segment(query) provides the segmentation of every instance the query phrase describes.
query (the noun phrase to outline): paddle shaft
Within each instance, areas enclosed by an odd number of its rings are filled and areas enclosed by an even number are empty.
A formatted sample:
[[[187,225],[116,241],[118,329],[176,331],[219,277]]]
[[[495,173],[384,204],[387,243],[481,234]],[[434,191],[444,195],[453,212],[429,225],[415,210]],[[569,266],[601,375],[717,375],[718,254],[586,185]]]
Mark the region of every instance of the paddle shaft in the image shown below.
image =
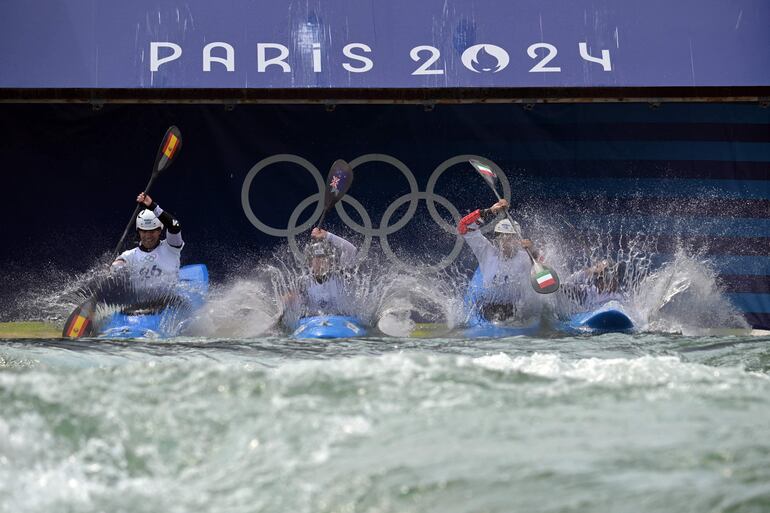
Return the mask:
[[[321,229],[323,223],[325,219],[327,212],[331,209],[331,204],[324,209],[320,218],[316,226],[316,228]]]

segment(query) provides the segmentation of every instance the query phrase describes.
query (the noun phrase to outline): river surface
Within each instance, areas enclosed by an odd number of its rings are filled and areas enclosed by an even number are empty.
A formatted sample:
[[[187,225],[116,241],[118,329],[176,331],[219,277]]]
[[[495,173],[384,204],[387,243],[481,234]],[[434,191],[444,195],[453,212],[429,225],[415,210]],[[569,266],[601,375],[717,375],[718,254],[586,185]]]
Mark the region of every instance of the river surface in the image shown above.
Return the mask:
[[[689,337],[646,334],[544,339],[520,338],[469,341],[454,339],[367,339],[330,342],[299,342],[277,337],[246,340],[181,339],[161,342],[57,341],[0,341],[0,512],[442,512],[770,512],[770,337]]]

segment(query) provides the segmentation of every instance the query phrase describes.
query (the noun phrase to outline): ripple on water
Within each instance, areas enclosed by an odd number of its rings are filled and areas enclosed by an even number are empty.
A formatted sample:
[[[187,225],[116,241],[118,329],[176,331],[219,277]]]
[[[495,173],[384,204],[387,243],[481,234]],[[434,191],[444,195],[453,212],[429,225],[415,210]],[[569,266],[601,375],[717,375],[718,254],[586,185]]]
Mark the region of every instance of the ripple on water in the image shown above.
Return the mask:
[[[489,340],[485,341],[373,339],[306,345],[280,338],[229,341],[194,339],[147,343],[4,343],[0,347],[0,491],[9,510],[18,511],[421,511],[662,511],[761,511],[768,503],[770,441],[764,435],[770,422],[770,379],[767,372],[768,339],[732,337],[608,336],[590,338]]]

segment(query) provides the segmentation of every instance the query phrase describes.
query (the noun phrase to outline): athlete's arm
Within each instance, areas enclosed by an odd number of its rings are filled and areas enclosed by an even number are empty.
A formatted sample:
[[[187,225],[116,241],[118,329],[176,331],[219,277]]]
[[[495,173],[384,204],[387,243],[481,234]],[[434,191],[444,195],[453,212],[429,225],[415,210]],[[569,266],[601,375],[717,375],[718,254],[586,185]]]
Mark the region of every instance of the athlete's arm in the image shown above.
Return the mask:
[[[531,240],[527,239],[522,239],[521,242],[523,248],[528,248],[530,251],[534,259],[542,263],[544,260],[543,256],[539,249],[536,248]]]
[[[115,258],[111,265],[111,270],[120,268],[124,267],[128,265],[129,257],[131,250],[126,250],[121,253],[117,256]]]
[[[137,202],[141,203],[148,209],[152,210],[167,230],[167,236],[166,240],[169,245],[180,250],[184,244],[181,234],[181,225],[177,219],[170,213],[164,210],[147,194],[141,193],[137,198]]]
[[[352,243],[341,237],[329,232],[326,232],[326,239],[331,245],[340,250],[341,255],[340,258],[340,264],[343,266],[347,266],[352,264],[355,258],[357,251],[356,247]]]
[[[457,228],[459,234],[465,235],[480,228],[480,225],[487,221],[487,220],[495,215],[490,213],[490,209],[478,209],[463,217],[460,221]]]
[[[169,246],[176,248],[181,249],[184,244],[181,233],[181,225],[177,219],[167,211],[165,211],[159,206],[156,203],[153,211],[167,230],[167,234],[166,241]]]
[[[509,204],[507,200],[501,199],[487,209],[478,209],[463,217],[458,225],[458,233],[465,235],[470,231],[476,230],[484,223],[495,217],[500,212],[508,208]]]
[[[129,268],[129,255],[132,250],[126,250],[115,258],[111,265],[109,269],[110,275],[114,275],[122,273],[127,272]]]
[[[169,235],[175,235],[181,233],[181,225],[177,219],[171,214],[169,212],[164,210],[159,206],[156,203],[153,211],[166,228]]]
[[[481,224],[490,219],[492,219],[497,214],[491,209],[478,209],[463,217],[458,225],[458,233],[460,233],[468,244],[479,262],[483,260],[485,253],[493,249],[492,245],[487,238],[483,236],[479,230]]]

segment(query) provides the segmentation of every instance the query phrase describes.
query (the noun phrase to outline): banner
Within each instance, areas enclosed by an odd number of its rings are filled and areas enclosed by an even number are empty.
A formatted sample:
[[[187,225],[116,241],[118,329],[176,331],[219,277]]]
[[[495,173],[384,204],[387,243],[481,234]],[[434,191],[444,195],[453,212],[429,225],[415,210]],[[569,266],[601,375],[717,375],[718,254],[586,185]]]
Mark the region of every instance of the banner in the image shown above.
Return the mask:
[[[766,0],[593,1],[531,0],[488,2],[432,0],[320,0],[304,2],[165,0],[41,2],[6,0],[0,22],[0,88],[245,88],[249,89],[298,88],[483,88],[728,86],[733,87],[770,86],[770,36],[767,30],[770,6]]]

